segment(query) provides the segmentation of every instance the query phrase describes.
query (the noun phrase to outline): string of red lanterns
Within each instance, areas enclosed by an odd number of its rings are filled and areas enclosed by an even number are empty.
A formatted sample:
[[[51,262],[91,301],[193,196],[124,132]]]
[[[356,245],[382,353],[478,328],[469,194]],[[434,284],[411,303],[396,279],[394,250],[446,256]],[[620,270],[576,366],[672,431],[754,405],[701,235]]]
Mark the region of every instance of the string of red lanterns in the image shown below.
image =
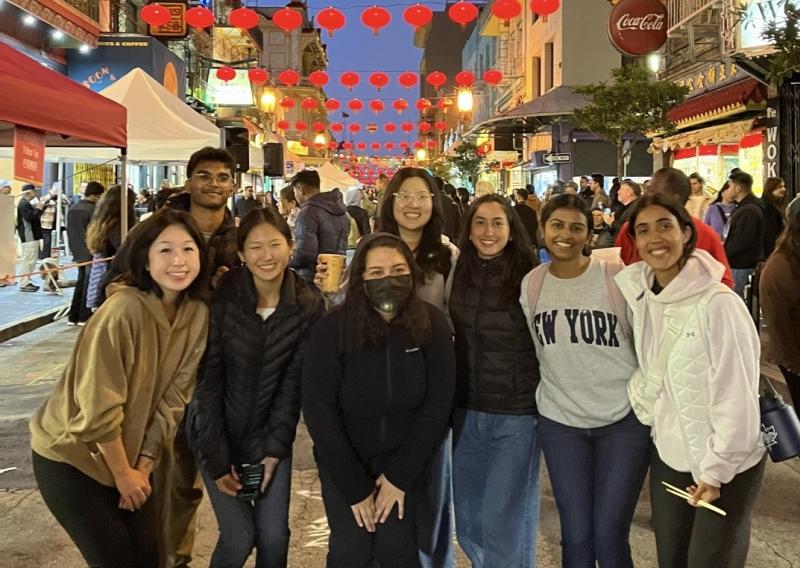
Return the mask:
[[[316,24],[327,31],[329,38],[346,25],[347,19],[343,11],[332,6],[320,10],[315,17]],[[378,35],[382,29],[391,23],[391,13],[385,8],[375,5],[362,11],[360,19],[362,24]],[[475,4],[466,0],[460,0],[451,5],[447,12],[450,19],[464,28],[478,18],[479,10]],[[290,33],[302,26],[303,17],[300,12],[287,6],[274,12],[271,18],[274,25],[286,33]],[[421,2],[404,9],[403,20],[413,27],[415,31],[430,24],[433,17],[433,11]],[[228,24],[242,29],[251,29],[260,23],[260,14],[251,8],[242,7],[232,10],[228,16]],[[187,10],[184,16],[185,22],[191,27],[203,29],[213,26],[215,22],[214,13],[208,8],[196,6]],[[152,26],[162,26],[170,22],[171,16],[168,10],[157,3],[151,3],[141,8],[139,15],[144,22]],[[523,8],[520,0],[496,0],[491,8],[493,16],[506,21],[519,17],[522,13]],[[529,8],[532,12],[544,18],[554,13],[560,8],[561,0],[530,0]]]

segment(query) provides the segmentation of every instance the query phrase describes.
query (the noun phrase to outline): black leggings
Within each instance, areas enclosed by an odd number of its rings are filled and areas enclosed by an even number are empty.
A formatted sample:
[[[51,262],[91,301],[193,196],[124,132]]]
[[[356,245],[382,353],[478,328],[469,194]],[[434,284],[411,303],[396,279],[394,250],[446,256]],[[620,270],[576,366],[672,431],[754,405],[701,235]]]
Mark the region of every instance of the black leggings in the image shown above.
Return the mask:
[[[158,568],[158,550],[156,542],[156,518],[151,495],[142,508],[135,512],[126,511],[118,508],[120,496],[116,488],[104,486],[69,464],[49,460],[33,452],[32,458],[34,474],[43,500],[60,525],[64,528],[83,556],[90,568]]]

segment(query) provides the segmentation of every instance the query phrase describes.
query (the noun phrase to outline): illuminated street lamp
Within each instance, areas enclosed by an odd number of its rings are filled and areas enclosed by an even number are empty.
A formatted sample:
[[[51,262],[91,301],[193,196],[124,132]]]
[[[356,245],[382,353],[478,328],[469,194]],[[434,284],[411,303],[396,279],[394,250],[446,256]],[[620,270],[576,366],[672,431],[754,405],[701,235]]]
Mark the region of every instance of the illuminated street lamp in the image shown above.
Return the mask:
[[[457,99],[457,107],[460,113],[468,113],[472,111],[473,107],[473,94],[471,89],[467,88],[463,88],[458,90]]]
[[[425,149],[421,148],[417,150],[415,155],[418,162],[424,161],[428,159],[427,151]]]
[[[321,133],[320,133],[315,136],[314,140],[314,144],[317,145],[325,145],[327,141],[325,135]]]
[[[277,99],[275,92],[271,89],[265,89],[262,93],[260,99],[260,105],[262,112],[269,114],[273,114],[275,110]]]

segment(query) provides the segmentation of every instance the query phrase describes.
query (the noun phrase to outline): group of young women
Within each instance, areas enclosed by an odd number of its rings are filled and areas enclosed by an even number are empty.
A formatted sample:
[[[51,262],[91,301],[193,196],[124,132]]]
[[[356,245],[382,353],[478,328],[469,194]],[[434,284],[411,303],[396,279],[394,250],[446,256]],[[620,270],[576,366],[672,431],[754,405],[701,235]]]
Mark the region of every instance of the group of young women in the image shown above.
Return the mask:
[[[458,542],[475,567],[534,567],[539,509],[539,454],[543,452],[560,517],[564,567],[633,566],[628,537],[634,510],[649,465],[659,566],[744,566],[749,540],[749,518],[763,474],[765,453],[759,438],[758,395],[759,342],[744,303],[719,282],[723,267],[695,246],[694,226],[684,208],[670,197],[655,193],[639,199],[628,224],[644,261],[628,267],[591,257],[592,214],[580,198],[567,194],[550,199],[540,213],[549,262],[539,266],[518,216],[501,196],[483,195],[471,204],[458,248],[442,236],[442,202],[435,182],[424,169],[402,168],[386,189],[376,232],[362,240],[325,315],[322,298],[287,269],[293,240],[287,222],[271,208],[252,211],[238,227],[238,247],[243,266],[224,275],[207,309],[201,298],[203,239],[185,214],[158,212],[133,237],[131,270],[84,330],[63,379],[32,422],[34,465],[44,500],[92,566],[153,566],[148,474],[173,432],[198,377],[186,424],[221,529],[211,566],[241,566],[255,547],[258,567],[287,566],[292,447],[301,408],[312,439],[330,531],[328,567],[454,567],[452,509]],[[97,542],[118,542],[119,556],[99,558]],[[691,493],[690,503],[664,491],[662,480]],[[724,518],[697,506],[696,500],[716,503],[729,513]],[[316,278],[323,280],[328,266],[320,264]]]

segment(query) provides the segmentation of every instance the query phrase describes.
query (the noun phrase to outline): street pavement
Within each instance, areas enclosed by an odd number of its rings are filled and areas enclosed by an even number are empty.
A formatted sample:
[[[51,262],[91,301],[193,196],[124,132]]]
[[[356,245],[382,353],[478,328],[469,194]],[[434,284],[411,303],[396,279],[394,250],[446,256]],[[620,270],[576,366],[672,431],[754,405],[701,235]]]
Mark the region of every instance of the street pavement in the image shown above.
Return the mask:
[[[0,344],[0,469],[18,467],[14,470],[0,475],[0,566],[9,568],[46,567],[70,568],[84,566],[77,551],[42,503],[31,473],[27,420],[51,390],[61,374],[71,348],[80,330],[69,327],[62,320]],[[795,459],[792,463],[769,464],[754,517],[750,554],[747,566],[757,568],[800,568],[800,545],[797,538],[800,531],[800,462]],[[292,532],[289,565],[294,568],[314,568],[324,566],[328,531],[309,439],[305,428],[301,425],[295,447],[290,525]],[[541,519],[538,537],[538,566],[546,568],[560,566],[558,516],[544,468],[542,468]],[[645,568],[655,567],[654,539],[649,524],[650,511],[648,491],[644,488],[632,527],[631,542],[635,566]],[[200,511],[194,567],[207,567],[216,539],[216,524],[209,503],[205,499]],[[459,568],[469,566],[463,555],[459,555]],[[252,557],[246,566],[255,566]]]

